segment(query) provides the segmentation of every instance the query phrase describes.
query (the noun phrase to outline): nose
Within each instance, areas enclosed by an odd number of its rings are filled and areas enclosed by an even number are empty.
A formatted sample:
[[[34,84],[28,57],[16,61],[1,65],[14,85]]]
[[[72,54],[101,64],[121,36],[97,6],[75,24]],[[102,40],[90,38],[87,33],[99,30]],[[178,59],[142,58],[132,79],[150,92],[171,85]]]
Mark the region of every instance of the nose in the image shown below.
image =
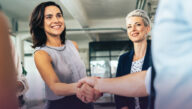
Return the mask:
[[[131,31],[135,31],[136,30],[136,26],[134,24],[131,29]]]
[[[53,22],[57,22],[56,23],[60,20],[56,17],[57,16],[53,17]]]

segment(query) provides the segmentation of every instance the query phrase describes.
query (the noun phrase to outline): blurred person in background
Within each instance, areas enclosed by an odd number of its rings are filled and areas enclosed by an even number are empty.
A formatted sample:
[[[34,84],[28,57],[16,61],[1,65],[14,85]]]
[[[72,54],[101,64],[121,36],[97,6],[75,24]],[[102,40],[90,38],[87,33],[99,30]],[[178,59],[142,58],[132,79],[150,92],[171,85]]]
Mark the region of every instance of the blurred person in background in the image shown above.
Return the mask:
[[[151,45],[147,42],[147,38],[149,31],[150,33],[151,26],[151,22],[146,12],[142,10],[138,9],[127,14],[126,20],[127,34],[129,38],[133,43],[134,47],[134,49],[120,56],[117,69],[116,76],[117,77],[123,76],[124,75],[133,73],[138,72],[142,72],[140,71],[147,70],[151,65]],[[116,95],[115,96],[116,109],[147,109],[148,103],[148,97],[127,97]]]
[[[23,74],[22,64],[21,63],[20,58],[15,50],[15,47],[13,43],[11,42],[13,41],[10,41],[11,45],[11,51],[14,63],[16,70],[16,72],[15,72],[17,75],[16,89],[16,93],[18,98],[19,99],[19,97],[23,96],[27,91],[29,88],[27,81],[24,75]],[[7,19],[8,19],[6,15],[4,15],[6,22],[9,23]],[[11,33],[10,31],[12,30],[8,29],[9,31],[9,38]],[[20,107],[21,105],[20,99],[19,102]]]
[[[0,11],[0,39],[1,37],[0,42],[0,108],[3,109],[18,109],[18,106],[16,94],[16,73],[14,72],[17,72],[14,65],[14,62],[11,51],[11,43],[9,35],[9,31],[8,24],[7,20],[4,14]]]

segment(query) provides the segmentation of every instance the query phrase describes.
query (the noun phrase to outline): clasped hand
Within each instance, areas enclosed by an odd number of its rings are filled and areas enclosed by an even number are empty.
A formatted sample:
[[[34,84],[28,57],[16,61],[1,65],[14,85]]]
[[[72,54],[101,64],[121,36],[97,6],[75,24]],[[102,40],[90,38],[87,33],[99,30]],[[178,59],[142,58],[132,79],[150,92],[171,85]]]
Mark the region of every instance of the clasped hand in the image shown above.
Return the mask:
[[[80,80],[79,81],[77,85],[77,91],[76,95],[79,99],[85,103],[88,103],[96,101],[98,98],[102,96],[102,93],[98,90],[96,85],[97,81],[99,78],[97,77],[86,77]]]

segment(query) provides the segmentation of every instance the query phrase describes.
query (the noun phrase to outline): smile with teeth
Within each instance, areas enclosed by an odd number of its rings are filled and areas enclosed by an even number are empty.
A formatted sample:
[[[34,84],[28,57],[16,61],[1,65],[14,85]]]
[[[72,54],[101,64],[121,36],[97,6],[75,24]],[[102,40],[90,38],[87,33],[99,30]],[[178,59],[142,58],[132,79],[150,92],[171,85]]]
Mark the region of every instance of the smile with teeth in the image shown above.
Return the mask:
[[[56,26],[52,26],[50,27],[54,29],[58,29],[62,26],[60,25],[54,25]]]
[[[131,35],[134,37],[135,36],[139,35],[139,33],[132,33]]]

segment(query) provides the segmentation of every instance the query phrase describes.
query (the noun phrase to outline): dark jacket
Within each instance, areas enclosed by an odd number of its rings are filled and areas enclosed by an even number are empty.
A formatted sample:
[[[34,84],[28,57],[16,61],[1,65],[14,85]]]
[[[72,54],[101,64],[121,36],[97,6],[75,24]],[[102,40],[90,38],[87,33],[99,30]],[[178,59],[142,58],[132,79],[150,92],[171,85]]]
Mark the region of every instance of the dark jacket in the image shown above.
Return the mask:
[[[117,77],[118,77],[129,74],[131,70],[131,67],[134,54],[134,50],[131,50],[131,51],[120,56],[117,69],[116,76]],[[115,98],[116,108],[119,109],[125,106],[128,106],[129,108],[130,109],[135,109],[135,99],[132,97],[127,97],[119,96],[115,95]],[[142,70],[147,70],[151,65],[151,49],[150,44],[148,44],[147,49],[145,56],[144,61],[142,68]],[[139,97],[139,101],[141,109],[147,109],[148,103],[148,97]]]

